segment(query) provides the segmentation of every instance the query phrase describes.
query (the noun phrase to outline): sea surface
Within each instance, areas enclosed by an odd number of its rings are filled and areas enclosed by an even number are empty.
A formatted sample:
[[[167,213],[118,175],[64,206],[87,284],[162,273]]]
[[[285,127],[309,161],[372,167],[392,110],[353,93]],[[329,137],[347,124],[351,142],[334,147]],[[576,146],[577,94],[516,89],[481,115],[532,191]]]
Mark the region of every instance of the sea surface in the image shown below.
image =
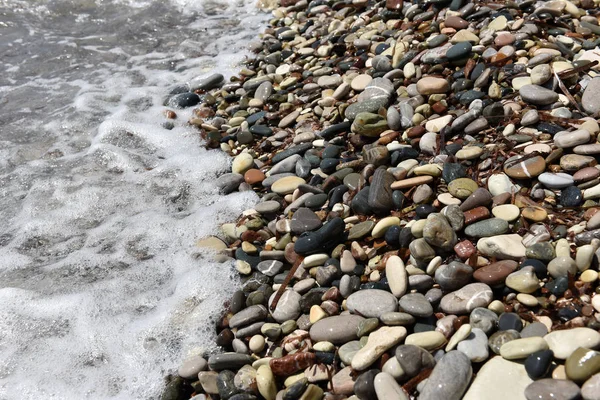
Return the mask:
[[[213,348],[215,320],[238,283],[232,264],[216,264],[193,245],[197,239],[216,233],[220,223],[230,221],[257,201],[254,192],[220,196],[214,185],[215,176],[227,170],[231,159],[219,152],[204,150],[197,131],[185,125],[191,111],[179,111],[174,130],[163,129],[165,95],[175,86],[218,71],[228,78],[241,68],[249,42],[256,40],[269,15],[257,10],[254,0],[0,0],[0,400],[53,399],[158,399],[166,374],[174,372],[185,355]]]

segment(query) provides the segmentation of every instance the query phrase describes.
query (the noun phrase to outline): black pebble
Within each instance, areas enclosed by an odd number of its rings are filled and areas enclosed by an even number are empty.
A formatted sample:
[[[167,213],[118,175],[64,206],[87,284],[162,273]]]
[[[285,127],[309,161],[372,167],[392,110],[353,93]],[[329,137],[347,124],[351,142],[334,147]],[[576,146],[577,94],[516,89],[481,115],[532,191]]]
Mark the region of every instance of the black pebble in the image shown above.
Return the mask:
[[[391,226],[386,232],[384,238],[388,246],[396,247],[398,245],[399,241],[400,234],[401,228],[398,226]]]
[[[521,264],[519,269],[521,269],[527,266],[532,266],[537,277],[539,278],[543,278],[547,276],[547,266],[542,261],[535,259],[525,259]]]
[[[562,296],[564,293],[568,288],[568,278],[564,276],[561,276],[552,281],[549,281],[545,286],[551,293],[557,296]]]
[[[168,106],[176,108],[184,108],[194,106],[200,102],[200,98],[197,94],[189,92],[181,93],[173,96],[168,100],[167,105]]]
[[[519,332],[523,329],[523,324],[520,317],[515,313],[503,313],[500,317],[498,323],[498,331],[515,330]]]
[[[548,373],[553,357],[553,350],[542,350],[534,353],[528,356],[524,364],[526,371],[528,375],[531,379],[536,380],[544,377]]]
[[[583,196],[582,192],[578,187],[574,186],[569,186],[561,191],[560,200],[560,204],[565,207],[576,207],[580,206],[583,202]]]
[[[428,204],[424,204],[416,207],[415,211],[417,216],[419,219],[423,219],[427,218],[429,214],[436,212],[436,208],[432,205]]]

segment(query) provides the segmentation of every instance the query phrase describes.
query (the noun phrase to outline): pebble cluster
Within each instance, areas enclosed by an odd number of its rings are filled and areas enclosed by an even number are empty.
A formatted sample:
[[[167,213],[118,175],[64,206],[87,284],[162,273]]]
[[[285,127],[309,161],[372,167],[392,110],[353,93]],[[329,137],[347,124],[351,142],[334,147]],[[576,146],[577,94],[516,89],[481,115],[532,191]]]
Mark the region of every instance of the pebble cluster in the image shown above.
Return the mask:
[[[222,236],[202,239],[197,245],[225,260],[233,258],[243,283],[217,325],[219,354],[192,354],[168,383],[162,399],[371,400],[408,399],[433,400],[600,399],[600,291],[598,287],[598,260],[600,256],[600,150],[598,117],[600,109],[600,26],[597,0],[508,1],[491,3],[452,1],[282,0],[273,6],[273,20],[253,49],[257,56],[228,83],[218,73],[177,88],[168,96],[166,118],[177,118],[176,108],[195,107],[189,123],[197,127],[209,147],[222,149],[233,157],[231,172],[217,178],[222,193],[255,190],[262,200],[235,222],[222,225]]]

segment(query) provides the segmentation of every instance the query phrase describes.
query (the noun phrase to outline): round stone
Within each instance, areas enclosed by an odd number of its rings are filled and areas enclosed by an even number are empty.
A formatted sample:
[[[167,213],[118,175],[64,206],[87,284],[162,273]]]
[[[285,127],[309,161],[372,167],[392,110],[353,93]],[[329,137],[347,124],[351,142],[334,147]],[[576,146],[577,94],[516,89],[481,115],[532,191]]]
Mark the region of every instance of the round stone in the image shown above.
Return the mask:
[[[532,157],[530,156],[514,156],[507,160],[504,165],[504,172],[510,177],[516,179],[530,179],[536,177],[545,171],[546,163],[543,157],[537,156]]]
[[[358,314],[368,318],[379,318],[383,313],[397,311],[398,304],[395,296],[391,293],[383,290],[375,289],[365,289],[354,293],[349,296],[346,303],[349,311],[355,314]]]
[[[497,218],[499,218],[509,222],[511,222],[515,220],[519,217],[520,213],[520,209],[516,205],[510,204],[502,204],[504,205],[499,205],[493,208],[492,209],[492,214]]]
[[[299,185],[307,183],[304,179],[296,176],[289,176],[278,179],[274,182],[271,187],[272,191],[278,194],[287,194],[291,193],[298,188]]]
[[[461,199],[465,199],[475,192],[478,188],[478,184],[471,179],[467,178],[459,178],[455,179],[448,184],[448,191],[455,197]]]

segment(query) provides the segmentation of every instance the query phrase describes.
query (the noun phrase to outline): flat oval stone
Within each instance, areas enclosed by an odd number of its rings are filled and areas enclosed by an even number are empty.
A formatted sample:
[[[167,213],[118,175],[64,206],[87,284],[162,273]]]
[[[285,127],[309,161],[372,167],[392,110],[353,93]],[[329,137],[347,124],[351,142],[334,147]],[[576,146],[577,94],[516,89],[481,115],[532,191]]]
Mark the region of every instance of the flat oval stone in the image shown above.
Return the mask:
[[[519,217],[520,213],[520,209],[516,205],[510,204],[502,204],[504,205],[499,205],[493,208],[492,209],[492,214],[497,218],[503,219],[506,221],[510,222],[515,220]]]
[[[353,340],[358,339],[357,332],[358,326],[364,319],[363,317],[356,315],[340,315],[336,316],[333,316],[322,319],[313,324],[309,331],[311,339],[315,342],[322,341],[327,341],[337,345],[343,344]]]
[[[492,287],[503,284],[507,276],[516,270],[518,263],[512,260],[502,260],[483,267],[476,269],[473,275],[473,278],[478,281],[486,284]]]
[[[483,254],[489,257],[495,257],[501,259],[512,259],[517,260],[525,257],[526,249],[522,242],[521,236],[517,234],[509,234],[505,235],[501,235],[479,239],[477,243],[477,249]]]
[[[425,95],[438,94],[442,94],[448,92],[450,88],[449,83],[446,79],[434,77],[427,76],[420,79],[417,83],[417,90],[419,94]]]
[[[397,311],[398,304],[395,296],[391,293],[383,290],[375,289],[365,289],[354,293],[349,296],[346,303],[350,312],[361,315],[368,318],[379,318],[383,313]]]
[[[545,105],[550,105],[558,100],[558,94],[553,91],[537,85],[529,84],[531,85],[525,85],[519,89],[519,93],[522,99],[526,102],[536,105],[544,106]]]
[[[586,400],[600,400],[600,374],[595,374],[584,383],[581,388],[581,393],[582,397]]]
[[[455,197],[463,200],[467,198],[475,192],[478,188],[478,184],[471,179],[467,178],[458,178],[451,181],[448,185],[448,191]]]
[[[572,400],[577,400],[580,396],[580,390],[578,386],[571,381],[562,379],[553,379],[549,378],[539,380],[532,383],[525,389],[525,396],[527,400],[540,400],[551,399]]]
[[[291,193],[298,188],[299,185],[307,183],[304,179],[296,176],[289,176],[278,179],[271,186],[272,191],[278,194],[287,194]]]
[[[405,312],[413,316],[418,317],[430,317],[433,313],[433,307],[425,297],[422,293],[409,293],[404,295],[400,298],[399,303],[400,310]]]
[[[554,138],[554,142],[557,147],[562,148],[570,148],[587,143],[590,139],[591,136],[588,130],[582,129],[572,131],[562,131],[555,134]]]
[[[465,314],[469,313],[474,309],[478,307],[486,307],[493,299],[493,293],[489,286],[483,283],[471,283],[456,291],[450,293],[441,298],[440,307],[443,312],[451,314]]]
[[[500,348],[500,355],[504,358],[509,360],[524,359],[536,352],[548,349],[548,345],[544,339],[539,337],[532,337],[528,338],[522,338],[513,340],[506,343]]]
[[[519,156],[514,156],[507,160],[504,165],[504,172],[510,177],[516,179],[530,179],[539,175],[545,171],[546,167],[546,163],[543,157],[537,156],[532,157],[528,156],[521,157]]]
[[[503,219],[497,218],[492,218],[481,221],[475,223],[470,225],[465,228],[465,234],[470,237],[477,238],[487,237],[499,235],[506,233],[509,229],[509,225],[507,221]]]
[[[561,189],[565,188],[574,184],[574,179],[571,175],[564,173],[552,173],[544,172],[538,176],[538,180],[545,186],[550,189]]]

